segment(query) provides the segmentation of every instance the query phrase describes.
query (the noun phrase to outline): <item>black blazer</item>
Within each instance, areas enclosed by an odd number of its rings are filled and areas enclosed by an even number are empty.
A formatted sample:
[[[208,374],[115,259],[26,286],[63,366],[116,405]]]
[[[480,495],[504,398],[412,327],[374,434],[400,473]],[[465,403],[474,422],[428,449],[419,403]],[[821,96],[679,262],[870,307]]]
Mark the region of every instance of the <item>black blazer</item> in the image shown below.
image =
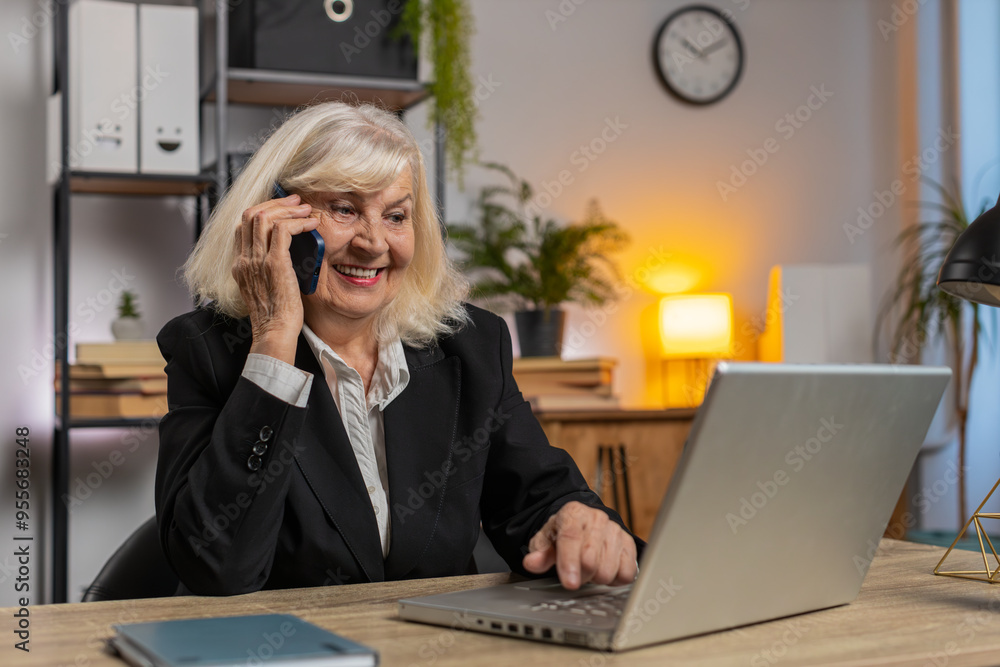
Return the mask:
[[[383,560],[377,525],[355,456],[318,362],[301,333],[294,365],[315,375],[306,408],[297,408],[274,397],[241,375],[251,343],[249,319],[233,320],[209,310],[197,310],[171,320],[156,337],[167,364],[169,412],[160,424],[160,447],[156,478],[156,506],[161,542],[172,566],[187,589],[198,594],[239,594],[266,588],[285,588],[454,575],[468,572],[481,523],[498,553],[518,572],[530,537],[565,503],[575,500],[602,509],[621,525],[621,517],[601,504],[565,451],[551,447],[512,378],[511,340],[502,318],[468,305],[472,323],[429,349],[405,348],[410,384],[383,412],[390,503],[390,551]]]

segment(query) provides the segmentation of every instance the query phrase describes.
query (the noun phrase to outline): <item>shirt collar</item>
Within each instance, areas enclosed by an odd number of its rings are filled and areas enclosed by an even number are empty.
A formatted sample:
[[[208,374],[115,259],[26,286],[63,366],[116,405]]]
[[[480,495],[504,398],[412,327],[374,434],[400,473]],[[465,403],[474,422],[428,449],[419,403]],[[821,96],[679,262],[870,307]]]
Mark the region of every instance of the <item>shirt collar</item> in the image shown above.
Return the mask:
[[[377,363],[367,397],[368,407],[377,406],[381,411],[406,388],[410,377],[403,346],[400,337],[395,337],[392,341],[379,345]],[[328,366],[333,370],[339,383],[348,372],[357,374],[356,370],[347,365],[340,356],[304,323],[302,331],[309,346],[326,374]]]

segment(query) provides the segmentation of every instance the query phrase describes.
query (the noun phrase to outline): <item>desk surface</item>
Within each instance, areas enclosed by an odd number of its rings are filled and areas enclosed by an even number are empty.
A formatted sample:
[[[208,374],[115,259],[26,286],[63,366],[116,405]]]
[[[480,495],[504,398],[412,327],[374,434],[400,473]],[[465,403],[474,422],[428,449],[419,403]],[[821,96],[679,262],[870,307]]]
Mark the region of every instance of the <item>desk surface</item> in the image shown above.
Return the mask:
[[[31,608],[31,653],[13,650],[12,609],[0,609],[3,629],[0,664],[95,667],[125,664],[102,652],[102,639],[110,634],[109,624],[174,618],[257,613],[289,613],[378,649],[384,666],[481,665],[570,665],[574,667],[601,667],[608,664],[649,665],[744,665],[765,667],[803,665],[911,665],[919,667],[951,667],[1000,664],[1000,586],[930,575],[944,549],[883,539],[858,600],[846,606],[615,655],[406,622],[396,619],[397,598],[488,585],[506,580],[507,574],[264,592],[226,598],[179,597],[153,600],[50,605]],[[954,564],[975,568],[977,554],[965,551]]]

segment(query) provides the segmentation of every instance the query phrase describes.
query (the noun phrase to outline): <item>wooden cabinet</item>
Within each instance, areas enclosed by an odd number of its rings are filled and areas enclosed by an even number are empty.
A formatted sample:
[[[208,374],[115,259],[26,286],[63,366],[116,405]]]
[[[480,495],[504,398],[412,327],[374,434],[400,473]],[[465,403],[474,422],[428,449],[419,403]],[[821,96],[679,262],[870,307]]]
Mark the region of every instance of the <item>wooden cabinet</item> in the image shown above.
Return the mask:
[[[605,504],[616,509],[640,538],[648,539],[662,499],[669,484],[691,427],[695,410],[610,410],[606,411],[537,411],[536,415],[552,445],[566,450],[574,459],[592,488],[600,494]]]

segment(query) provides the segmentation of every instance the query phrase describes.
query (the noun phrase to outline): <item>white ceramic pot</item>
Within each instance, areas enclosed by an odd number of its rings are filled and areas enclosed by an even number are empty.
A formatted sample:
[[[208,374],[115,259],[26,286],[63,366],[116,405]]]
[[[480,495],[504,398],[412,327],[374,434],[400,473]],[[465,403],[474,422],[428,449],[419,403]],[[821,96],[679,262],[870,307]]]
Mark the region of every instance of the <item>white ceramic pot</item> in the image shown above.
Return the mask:
[[[119,317],[111,323],[112,332],[116,340],[138,340],[144,338],[144,323],[140,318],[130,317]]]

